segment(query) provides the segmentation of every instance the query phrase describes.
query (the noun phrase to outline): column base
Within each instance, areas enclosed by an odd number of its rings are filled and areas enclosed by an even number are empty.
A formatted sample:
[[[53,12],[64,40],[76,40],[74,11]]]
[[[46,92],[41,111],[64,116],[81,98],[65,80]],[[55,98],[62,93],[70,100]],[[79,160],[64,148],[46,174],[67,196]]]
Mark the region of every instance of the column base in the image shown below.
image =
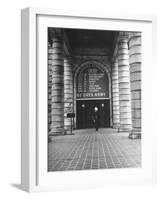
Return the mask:
[[[131,129],[121,128],[120,129],[119,127],[118,132],[124,133],[122,132],[130,133],[131,131]]]
[[[120,126],[118,125],[113,125],[113,127],[111,128],[115,129],[119,129]]]
[[[141,132],[132,132],[130,133],[128,138],[131,139],[141,139]]]
[[[73,130],[72,128],[72,134],[71,132],[71,128],[67,127],[69,128],[65,128],[65,135],[74,135]]]
[[[66,135],[66,132],[63,128],[63,130],[56,132],[52,133],[54,132],[50,132],[48,136],[48,142],[52,142],[53,141],[55,136],[61,136]]]

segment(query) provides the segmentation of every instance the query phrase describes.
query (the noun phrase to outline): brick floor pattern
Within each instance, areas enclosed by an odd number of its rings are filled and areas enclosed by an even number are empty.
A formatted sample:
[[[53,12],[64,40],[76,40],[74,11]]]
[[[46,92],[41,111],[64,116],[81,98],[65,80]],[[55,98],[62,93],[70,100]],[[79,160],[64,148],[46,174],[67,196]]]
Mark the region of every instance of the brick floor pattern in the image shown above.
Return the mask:
[[[126,134],[118,133],[112,129],[101,129],[97,132],[94,130],[83,130],[75,131],[75,135],[55,136],[53,141],[48,144],[48,171],[55,171],[76,170],[94,169],[117,168],[134,168],[141,167],[141,140],[138,139],[134,140],[129,139]]]

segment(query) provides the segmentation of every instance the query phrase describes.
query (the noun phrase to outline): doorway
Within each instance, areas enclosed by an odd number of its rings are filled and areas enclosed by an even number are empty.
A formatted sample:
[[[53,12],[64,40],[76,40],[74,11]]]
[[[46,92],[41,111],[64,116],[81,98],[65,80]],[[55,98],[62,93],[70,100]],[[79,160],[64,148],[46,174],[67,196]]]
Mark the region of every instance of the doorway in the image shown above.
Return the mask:
[[[77,100],[77,128],[80,129],[90,128],[94,128],[94,125],[92,117],[94,114],[94,110],[96,106],[98,108],[99,118],[99,128],[111,127],[110,126],[110,100],[108,99],[104,99],[102,100]]]

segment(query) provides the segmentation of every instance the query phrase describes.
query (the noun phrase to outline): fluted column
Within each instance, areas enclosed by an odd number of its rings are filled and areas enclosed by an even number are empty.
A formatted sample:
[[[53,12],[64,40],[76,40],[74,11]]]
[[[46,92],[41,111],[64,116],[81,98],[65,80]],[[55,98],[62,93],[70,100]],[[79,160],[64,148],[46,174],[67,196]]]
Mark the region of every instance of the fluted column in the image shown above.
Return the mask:
[[[119,105],[119,87],[118,72],[118,59],[115,57],[113,60],[112,75],[112,99],[113,105],[112,103],[113,107],[113,128],[119,128],[120,126],[120,120]]]
[[[129,39],[129,50],[130,60],[129,58],[130,66],[130,70],[131,88],[131,97],[132,115],[132,131],[130,135],[128,136],[131,138],[141,138],[141,33],[131,33]]]
[[[73,71],[72,64],[72,58],[70,57],[65,57],[64,62],[64,126],[67,131],[69,131],[71,128],[71,119],[69,118],[67,118],[67,113],[69,113],[73,112],[73,74],[72,69]]]
[[[121,32],[119,37],[118,50],[118,62],[119,80],[119,97],[120,115],[120,126],[119,131],[122,132],[127,132],[131,131],[131,101],[130,84],[130,80],[129,63],[128,44],[128,38],[125,34],[124,32]]]
[[[52,37],[51,39],[52,43],[49,55],[51,62],[52,77],[51,100],[51,123],[50,136],[53,135],[57,135],[64,134],[64,56],[63,43],[63,39],[60,33],[53,33]]]

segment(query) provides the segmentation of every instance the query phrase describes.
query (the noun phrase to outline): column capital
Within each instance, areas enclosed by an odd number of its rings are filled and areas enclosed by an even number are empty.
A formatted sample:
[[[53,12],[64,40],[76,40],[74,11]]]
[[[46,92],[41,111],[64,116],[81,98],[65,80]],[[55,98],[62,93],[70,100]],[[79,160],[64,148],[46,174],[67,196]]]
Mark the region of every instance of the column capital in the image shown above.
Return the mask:
[[[117,63],[118,63],[118,56],[113,56],[112,60],[112,64]]]
[[[141,37],[141,32],[129,32],[129,39],[133,37]]]
[[[125,31],[121,31],[120,33],[119,31],[118,42],[123,42],[121,41],[128,42],[129,36],[129,32]]]
[[[52,47],[51,46],[50,42],[48,40],[48,48]]]
[[[73,57],[71,56],[65,55],[64,57],[64,61],[65,60],[73,61]]]
[[[64,33],[62,29],[56,28],[48,28],[48,41],[50,44],[51,46],[52,44],[55,40],[62,40],[63,42],[64,38]]]
[[[65,65],[72,66],[73,64],[73,58],[70,56],[65,56],[64,59],[64,67]]]

